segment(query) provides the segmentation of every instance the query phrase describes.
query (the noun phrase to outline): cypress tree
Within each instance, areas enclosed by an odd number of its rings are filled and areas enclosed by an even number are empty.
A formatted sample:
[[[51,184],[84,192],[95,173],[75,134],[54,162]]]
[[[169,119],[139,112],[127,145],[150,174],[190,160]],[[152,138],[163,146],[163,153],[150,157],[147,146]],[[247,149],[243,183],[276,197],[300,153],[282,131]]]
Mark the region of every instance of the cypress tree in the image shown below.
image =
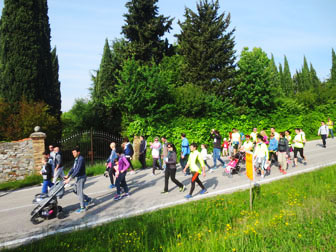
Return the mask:
[[[280,75],[277,67],[275,63],[274,57],[272,53],[270,63],[271,78],[271,80],[274,90],[274,92],[278,95],[283,95],[284,91],[282,88]]]
[[[59,65],[57,53],[56,48],[55,46],[51,53],[52,61],[52,72],[53,82],[52,89],[49,91],[52,95],[52,100],[51,98],[52,103],[52,107],[54,111],[56,116],[59,120],[60,122],[61,102],[61,89],[60,91],[61,84],[59,80]]]
[[[23,96],[28,100],[39,101],[43,101],[50,105],[52,113],[56,111],[53,103],[54,96],[53,92],[54,88],[53,72],[52,67],[50,41],[50,29],[48,15],[47,0],[19,0],[15,1],[9,0],[5,0],[1,19],[0,30],[0,64],[1,80],[0,95],[10,103],[14,103],[21,100]]]
[[[294,93],[293,81],[290,70],[287,58],[288,57],[284,56],[284,67],[283,71],[282,86],[284,88],[286,96],[292,96]]]
[[[330,81],[332,85],[336,86],[336,55],[334,49],[332,49],[332,65],[330,73]]]
[[[215,92],[223,96],[228,94],[232,87],[234,78],[236,73],[235,68],[235,63],[234,35],[235,29],[227,31],[230,24],[231,17],[229,12],[226,16],[225,13],[219,14],[219,4],[218,0],[209,2],[208,0],[201,0],[197,5],[197,13],[185,7],[184,22],[178,22],[181,28],[181,33],[177,35],[178,41],[178,52],[185,57],[185,68],[183,71],[185,74],[185,82],[189,82],[199,86],[206,91]]]
[[[111,91],[113,84],[113,74],[115,74],[111,71],[112,69],[112,59],[110,47],[107,39],[106,38],[103,53],[99,69],[97,72],[96,79],[93,90],[92,91],[92,96],[94,103],[98,103],[102,102],[108,91]]]
[[[124,14],[126,24],[122,28],[122,32],[129,43],[127,51],[129,57],[134,57],[134,59],[144,62],[150,62],[153,58],[156,63],[160,62],[164,55],[171,55],[173,52],[172,46],[170,46],[167,39],[163,40],[161,39],[165,33],[170,31],[173,19],[158,14],[158,8],[157,4],[158,0],[131,0],[126,3],[128,13]]]
[[[319,88],[320,87],[321,83],[318,77],[317,76],[315,69],[313,67],[312,63],[310,63],[310,75],[312,86],[312,88],[316,89],[315,90]]]
[[[300,85],[301,88],[300,91],[305,91],[309,90],[312,86],[311,76],[310,73],[310,69],[309,69],[306,57],[304,55],[304,63],[301,72],[302,77],[301,79],[302,83]]]

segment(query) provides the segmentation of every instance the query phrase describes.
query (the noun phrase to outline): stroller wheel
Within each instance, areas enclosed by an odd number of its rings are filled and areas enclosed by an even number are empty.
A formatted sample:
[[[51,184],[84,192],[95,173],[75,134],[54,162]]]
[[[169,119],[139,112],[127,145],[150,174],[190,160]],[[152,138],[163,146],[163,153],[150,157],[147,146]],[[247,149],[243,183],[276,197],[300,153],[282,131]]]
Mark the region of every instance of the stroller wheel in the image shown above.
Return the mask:
[[[44,221],[41,217],[40,219],[39,216],[36,216],[31,218],[31,222],[35,225],[42,223]]]

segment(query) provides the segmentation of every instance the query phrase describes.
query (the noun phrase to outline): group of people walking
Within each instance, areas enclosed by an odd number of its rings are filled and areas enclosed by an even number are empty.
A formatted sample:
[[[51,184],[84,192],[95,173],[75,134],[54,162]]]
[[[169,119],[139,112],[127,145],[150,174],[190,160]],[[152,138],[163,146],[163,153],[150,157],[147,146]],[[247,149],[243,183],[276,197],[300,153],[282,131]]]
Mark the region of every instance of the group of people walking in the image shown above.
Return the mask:
[[[160,142],[159,137],[155,137],[153,142],[148,145],[144,136],[139,137],[141,138],[139,158],[143,170],[146,168],[146,158],[147,146],[150,147],[153,160],[152,171],[152,175],[155,176],[157,170],[164,172],[164,187],[162,194],[168,193],[169,178],[178,187],[180,192],[186,191],[186,186],[176,179],[177,165],[179,156],[180,165],[185,175],[186,176],[191,175],[191,185],[189,193],[184,197],[188,199],[192,197],[197,182],[201,189],[200,194],[206,194],[207,190],[201,181],[200,176],[206,177],[205,166],[210,173],[217,169],[217,161],[219,161],[221,166],[227,170],[233,168],[232,164],[238,154],[243,155],[247,152],[252,152],[256,171],[260,173],[262,179],[270,169],[272,165],[277,165],[281,173],[285,174],[291,163],[293,168],[298,165],[298,153],[306,165],[308,160],[304,154],[304,148],[306,141],[305,133],[299,128],[295,129],[295,135],[292,139],[291,132],[288,130],[278,133],[275,128],[270,128],[270,134],[267,135],[265,129],[258,132],[257,128],[253,128],[252,132],[246,135],[234,127],[227,137],[223,139],[218,130],[212,129],[210,133],[210,137],[213,143],[213,166],[211,167],[207,162],[210,158],[205,144],[201,144],[201,152],[198,151],[198,146],[195,142],[190,144],[185,133],[181,133],[181,152],[177,153],[175,145],[167,141],[167,137],[162,137]],[[59,148],[49,145],[49,151],[43,153],[43,166],[40,173],[43,177],[42,193],[48,193],[48,187],[52,187],[59,177],[67,184],[72,179],[77,179],[73,190],[79,196],[80,208],[75,212],[82,213],[93,200],[83,193],[84,186],[86,181],[85,160],[80,154],[80,150],[75,147],[72,151],[75,161],[67,176],[64,175],[62,158]],[[113,141],[110,145],[111,153],[106,162],[106,171],[105,175],[110,178],[110,188],[116,188],[116,193],[113,200],[119,200],[125,197],[129,197],[129,189],[126,180],[126,175],[129,169],[131,174],[135,172],[134,171],[131,160],[134,153],[133,147],[128,138],[124,138],[120,148]],[[333,139],[333,123],[329,117],[327,125],[323,120],[317,134],[321,136],[323,143],[323,147],[326,147],[326,139],[330,133]],[[225,156],[230,158],[232,162],[226,163],[221,157],[221,153]],[[291,159],[291,152],[294,152],[293,159]]]

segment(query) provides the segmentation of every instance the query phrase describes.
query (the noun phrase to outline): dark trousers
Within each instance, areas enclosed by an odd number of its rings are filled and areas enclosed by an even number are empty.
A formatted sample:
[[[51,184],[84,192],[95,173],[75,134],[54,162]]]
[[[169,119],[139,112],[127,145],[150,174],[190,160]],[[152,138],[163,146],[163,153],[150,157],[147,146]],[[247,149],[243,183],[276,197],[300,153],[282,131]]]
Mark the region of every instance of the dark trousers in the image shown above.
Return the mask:
[[[158,162],[159,158],[153,158],[153,172],[152,170],[153,174],[155,174],[155,170],[158,169],[162,170],[161,169],[161,168]]]
[[[188,161],[189,155],[188,153],[187,155],[185,155],[183,159],[181,157],[180,160],[180,164],[182,168],[183,169],[184,169]],[[186,172],[188,174],[190,174],[190,169],[188,168]]]
[[[113,177],[115,176],[115,172],[114,168],[110,167],[109,169],[108,167],[108,171],[111,184],[114,185],[114,178]]]
[[[191,196],[195,188],[195,182],[197,182],[197,183],[202,189],[203,190],[205,189],[204,185],[202,183],[199,178],[199,174],[198,172],[194,173],[193,171],[192,175],[191,186],[190,193],[189,193]]]
[[[125,188],[124,189],[124,192],[127,193],[129,192],[128,187],[126,181],[126,177],[127,171],[126,171],[122,173],[119,173],[118,177],[116,179],[117,194],[120,195],[121,193],[121,187]]]
[[[275,151],[269,151],[269,161],[271,161],[271,166],[273,164],[277,164],[278,163],[278,159]]]
[[[327,135],[323,134],[325,135],[321,135],[321,138],[323,143],[323,147],[326,147],[326,139]]]
[[[146,152],[139,155],[139,160],[142,166],[142,169],[145,169],[146,167],[146,153]]]
[[[176,172],[176,168],[174,169],[166,168],[165,171],[165,182],[164,191],[167,192],[168,192],[168,188],[169,176],[173,182],[179,187],[182,188],[183,186],[184,185],[175,178]]]

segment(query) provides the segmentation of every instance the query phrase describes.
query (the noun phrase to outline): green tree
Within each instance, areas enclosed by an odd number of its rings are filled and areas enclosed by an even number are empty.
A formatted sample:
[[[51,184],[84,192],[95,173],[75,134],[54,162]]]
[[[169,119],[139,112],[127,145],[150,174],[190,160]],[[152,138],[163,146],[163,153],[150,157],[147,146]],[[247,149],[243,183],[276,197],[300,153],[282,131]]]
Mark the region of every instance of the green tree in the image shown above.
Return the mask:
[[[192,83],[201,87],[204,91],[216,92],[222,95],[227,95],[233,84],[233,80],[235,76],[235,62],[234,35],[235,29],[227,31],[230,24],[230,12],[226,16],[225,13],[219,14],[219,4],[218,0],[209,2],[208,0],[201,0],[197,5],[197,13],[185,7],[184,22],[178,22],[181,28],[181,33],[177,35],[178,41],[178,50],[179,54],[183,55],[185,59],[185,65],[183,70],[186,82]]]
[[[122,113],[124,118],[130,118],[135,115],[143,117],[161,118],[168,115],[167,109],[171,107],[170,103],[171,99],[170,92],[171,86],[169,82],[170,79],[166,72],[161,70],[159,66],[153,62],[151,66],[143,65],[138,61],[131,59],[125,61],[120,72],[120,78],[116,89],[116,93],[112,94],[105,98],[105,104],[110,108],[114,108],[117,106]]]
[[[48,14],[47,0],[19,0],[17,1],[5,0],[1,18],[0,31],[0,70],[1,74],[0,89],[0,96],[12,103],[19,101],[24,97],[33,101],[43,101],[48,104],[52,113],[60,113],[59,108],[54,105],[54,85],[50,41],[50,30]]]
[[[113,91],[113,87],[115,84],[114,71],[112,63],[112,57],[110,47],[107,39],[106,38],[103,53],[99,69],[93,83],[94,85],[92,90],[92,94],[91,94],[94,102],[98,103],[102,102],[107,93]]]
[[[313,67],[312,63],[310,63],[310,75],[312,87],[313,88],[316,90],[320,87],[321,83],[318,77],[317,76],[316,70]]]
[[[293,85],[293,81],[290,70],[287,58],[288,57],[284,56],[284,65],[283,72],[281,80],[281,85],[285,95],[287,96],[291,96],[294,94]]]
[[[336,86],[336,55],[334,49],[332,49],[332,65],[330,73],[330,83],[335,86]]]
[[[270,69],[272,73],[271,74],[272,78],[271,81],[274,88],[274,92],[277,93],[278,96],[282,96],[284,93],[282,89],[281,81],[281,77],[277,67],[275,63],[274,57],[272,53],[270,63]]]
[[[59,80],[59,63],[56,48],[55,46],[51,53],[52,59],[52,70],[53,74],[52,75],[53,79],[53,83],[52,88],[49,92],[51,92],[52,96],[52,98],[51,100],[53,104],[52,105],[56,113],[55,114],[56,118],[60,119],[61,105],[61,89],[60,91],[61,84]]]
[[[128,13],[124,14],[126,24],[122,28],[122,32],[129,43],[126,45],[128,46],[127,51],[129,58],[135,57],[133,58],[144,62],[150,62],[153,58],[156,63],[160,62],[164,55],[172,55],[173,51],[173,47],[169,44],[167,39],[163,40],[162,38],[166,32],[170,31],[173,19],[159,15],[158,11],[157,0],[131,0],[126,3]]]
[[[238,79],[239,83],[234,90],[234,99],[237,105],[242,108],[241,112],[248,113],[248,112],[261,114],[263,113],[272,111],[274,107],[274,100],[276,95],[272,80],[274,79],[273,72],[271,68],[270,60],[265,52],[260,48],[255,48],[250,52],[246,46],[242,51],[238,65],[239,68],[238,73]]]

